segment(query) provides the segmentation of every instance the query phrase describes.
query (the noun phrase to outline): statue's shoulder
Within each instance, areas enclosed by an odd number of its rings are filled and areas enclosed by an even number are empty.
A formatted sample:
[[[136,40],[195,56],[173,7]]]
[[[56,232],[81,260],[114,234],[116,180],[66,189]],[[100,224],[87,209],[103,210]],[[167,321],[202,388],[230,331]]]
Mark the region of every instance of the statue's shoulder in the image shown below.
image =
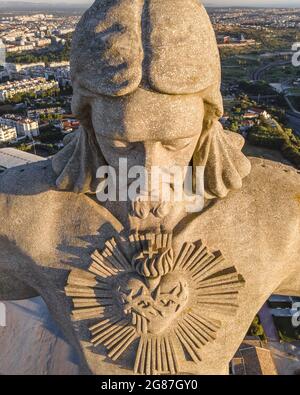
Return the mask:
[[[51,160],[42,161],[31,163],[6,170],[0,176],[0,195],[12,195],[19,196],[38,195],[55,189],[55,181],[56,177],[52,169]]]
[[[279,209],[281,205],[293,207],[300,204],[300,171],[289,165],[261,158],[250,158],[252,166],[251,174],[244,180],[244,186],[243,191],[251,197],[257,197],[262,202],[263,200],[266,204],[270,204],[275,208]]]
[[[32,239],[32,246],[42,244],[44,239],[52,238],[53,245],[66,237],[75,237],[82,234],[96,234],[101,225],[111,220],[111,216],[102,207],[87,196],[83,194],[59,190],[56,186],[57,176],[53,170],[51,160],[46,160],[7,170],[0,175],[0,237],[4,235],[15,240],[21,245],[25,241],[24,234],[27,233]],[[33,257],[36,251],[32,251]]]
[[[278,181],[282,185],[290,184],[292,181],[292,184],[299,187],[300,177],[300,171],[291,165],[285,164],[284,163],[263,158],[250,157],[252,168],[250,178],[255,179],[258,183],[260,180],[265,181],[267,176],[271,181]]]
[[[300,212],[300,172],[293,167],[269,160],[249,157],[252,167],[250,174],[243,181],[242,189],[230,192],[225,199],[217,199],[194,221],[193,232],[201,232],[206,228],[207,238],[212,244],[234,256],[235,252],[245,243],[249,243],[249,252],[254,251],[258,248],[264,248],[272,255],[272,250],[285,249],[288,243],[294,242],[299,244],[299,238],[300,230],[299,226]],[[226,232],[221,232],[215,229],[226,229]],[[216,223],[218,227],[210,225]],[[242,236],[240,244],[240,233]]]
[[[212,207],[212,210],[208,210],[206,215],[213,215],[220,221],[224,221],[228,224],[232,223],[232,217],[239,220],[242,218],[249,225],[267,230],[271,227],[278,229],[285,229],[287,225],[299,226],[300,208],[300,174],[298,170],[291,166],[278,162],[261,158],[256,158],[250,157],[251,165],[251,172],[243,181],[242,189],[231,191],[225,199],[218,199]]]
[[[0,218],[9,218],[13,216],[17,217],[27,209],[31,212],[36,214],[37,217],[45,212],[54,211],[65,217],[73,218],[77,215],[85,215],[89,218],[94,218],[100,223],[102,217],[107,217],[107,211],[102,206],[86,195],[82,193],[77,193],[70,191],[62,191],[56,186],[57,174],[54,172],[51,160],[46,160],[8,169],[0,174]]]

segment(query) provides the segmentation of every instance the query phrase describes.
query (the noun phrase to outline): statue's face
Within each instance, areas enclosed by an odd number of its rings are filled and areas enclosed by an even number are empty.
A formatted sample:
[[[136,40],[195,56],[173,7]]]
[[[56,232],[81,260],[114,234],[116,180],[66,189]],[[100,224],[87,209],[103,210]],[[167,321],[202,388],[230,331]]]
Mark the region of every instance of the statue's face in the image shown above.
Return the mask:
[[[189,165],[201,133],[204,113],[204,106],[201,97],[197,95],[165,95],[139,89],[133,94],[119,98],[99,97],[92,102],[92,120],[97,139],[107,163],[114,167],[118,166],[119,157],[127,157],[129,166],[140,165],[144,166],[148,169],[152,166],[170,166],[174,164],[185,166]]]
[[[144,166],[149,174],[152,166],[160,166],[166,168],[170,168],[175,165],[183,167],[189,165],[195,151],[201,133],[204,114],[204,106],[200,95],[165,95],[140,89],[132,94],[116,98],[102,96],[93,100],[91,104],[93,125],[99,145],[107,163],[118,171],[119,158],[126,158],[128,162],[128,168],[135,166]]]

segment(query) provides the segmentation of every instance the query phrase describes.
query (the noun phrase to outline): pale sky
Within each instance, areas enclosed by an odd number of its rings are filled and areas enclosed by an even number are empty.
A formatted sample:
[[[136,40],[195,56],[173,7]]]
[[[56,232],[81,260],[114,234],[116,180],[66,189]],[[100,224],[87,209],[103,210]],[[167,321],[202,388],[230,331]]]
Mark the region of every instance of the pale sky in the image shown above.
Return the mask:
[[[207,5],[218,6],[263,6],[263,7],[267,6],[274,7],[278,6],[283,7],[300,7],[299,0],[252,0],[208,0],[202,2]],[[64,0],[64,3],[71,4],[85,4],[89,5],[93,3],[93,0]],[[23,1],[38,3],[51,3],[55,4],[60,2],[57,0],[51,0],[53,1],[45,0],[20,0]],[[19,0],[8,0],[12,2],[15,1],[21,1]],[[4,0],[0,0],[0,4],[1,2]]]

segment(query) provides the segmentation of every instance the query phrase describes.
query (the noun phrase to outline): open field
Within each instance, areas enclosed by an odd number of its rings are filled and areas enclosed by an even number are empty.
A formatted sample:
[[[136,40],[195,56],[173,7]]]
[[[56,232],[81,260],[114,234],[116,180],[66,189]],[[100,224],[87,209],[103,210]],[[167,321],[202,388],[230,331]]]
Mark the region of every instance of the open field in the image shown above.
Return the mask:
[[[228,58],[222,60],[222,80],[223,84],[234,84],[242,80],[247,80],[251,79],[251,75],[256,69],[260,67],[260,61],[258,55],[253,55],[249,58],[236,56],[232,56]]]

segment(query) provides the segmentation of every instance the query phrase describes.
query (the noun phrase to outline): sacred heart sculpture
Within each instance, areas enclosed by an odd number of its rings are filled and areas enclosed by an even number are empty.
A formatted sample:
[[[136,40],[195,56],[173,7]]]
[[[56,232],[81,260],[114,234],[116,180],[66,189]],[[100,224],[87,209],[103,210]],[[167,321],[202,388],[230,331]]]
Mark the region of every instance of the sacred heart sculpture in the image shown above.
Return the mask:
[[[176,257],[172,245],[172,234],[149,234],[135,234],[117,244],[115,239],[108,240],[102,253],[96,250],[92,256],[93,261],[87,272],[75,269],[70,273],[65,291],[67,296],[72,297],[74,306],[73,315],[74,320],[83,320],[94,321],[89,327],[92,336],[91,341],[94,346],[104,345],[108,352],[108,357],[116,361],[131,345],[136,344],[136,353],[134,373],[147,374],[178,373],[182,372],[178,349],[195,363],[201,362],[201,349],[208,343],[214,341],[221,326],[221,321],[214,316],[219,313],[234,314],[238,307],[238,291],[244,284],[243,277],[237,273],[236,268],[226,266],[223,256],[219,253],[211,254],[201,241],[194,243],[185,243]]]
[[[146,333],[158,334],[163,333],[180,314],[188,302],[188,289],[187,284],[180,281],[172,272],[159,279],[155,289],[153,286],[153,282],[151,282],[149,287],[141,280],[137,278],[129,280],[125,290],[120,287],[120,293],[123,295],[124,309],[125,314],[131,314],[132,318],[132,322],[139,334],[148,334]]]

